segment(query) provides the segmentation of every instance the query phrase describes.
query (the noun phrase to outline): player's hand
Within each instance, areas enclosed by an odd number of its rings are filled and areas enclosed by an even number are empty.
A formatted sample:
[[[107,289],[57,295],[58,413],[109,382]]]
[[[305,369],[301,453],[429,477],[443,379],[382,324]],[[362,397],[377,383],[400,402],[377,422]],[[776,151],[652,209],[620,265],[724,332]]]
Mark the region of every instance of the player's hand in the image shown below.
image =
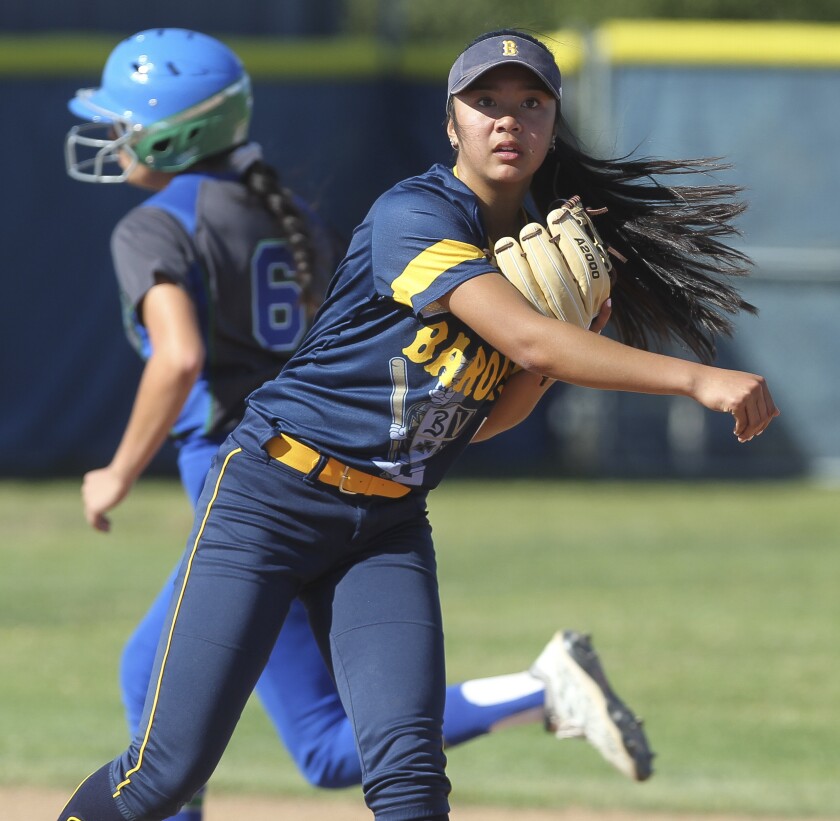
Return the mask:
[[[735,421],[734,434],[741,443],[749,441],[755,436],[760,435],[780,412],[775,404],[765,379],[759,375],[743,372],[709,367],[702,369],[702,376],[697,382],[692,395],[699,402],[712,410],[731,413]]]
[[[594,332],[600,334],[609,321],[611,314],[611,298],[608,298],[602,305],[598,314],[593,321],[589,329]]]
[[[85,518],[92,527],[101,532],[109,532],[111,525],[110,520],[105,514],[119,504],[129,492],[132,484],[108,467],[87,472],[84,476],[81,491]]]

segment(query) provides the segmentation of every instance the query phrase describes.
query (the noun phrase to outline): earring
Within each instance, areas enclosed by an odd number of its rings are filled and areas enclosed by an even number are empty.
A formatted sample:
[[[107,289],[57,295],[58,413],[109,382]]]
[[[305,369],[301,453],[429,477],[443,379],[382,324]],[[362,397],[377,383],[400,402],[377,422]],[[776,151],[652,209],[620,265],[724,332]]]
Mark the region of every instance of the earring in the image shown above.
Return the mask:
[[[458,149],[458,144],[455,140],[451,140],[450,142],[452,149],[457,151]]]
[[[552,137],[552,139],[548,149],[548,153],[550,153],[554,151],[556,147],[556,137]]]

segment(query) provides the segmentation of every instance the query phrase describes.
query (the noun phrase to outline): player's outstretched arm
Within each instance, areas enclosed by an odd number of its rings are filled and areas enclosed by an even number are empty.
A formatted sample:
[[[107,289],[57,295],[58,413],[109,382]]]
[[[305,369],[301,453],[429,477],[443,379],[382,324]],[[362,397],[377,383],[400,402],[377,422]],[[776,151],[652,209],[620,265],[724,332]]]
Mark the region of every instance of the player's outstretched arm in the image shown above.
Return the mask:
[[[85,516],[91,526],[103,532],[110,530],[110,522],[106,514],[121,502],[163,444],[176,420],[203,365],[204,351],[192,301],[183,289],[171,283],[160,283],[149,290],[143,302],[144,321],[152,343],[152,353],[145,366],[125,431],[109,465],[85,474],[82,487],[82,497]]]
[[[490,274],[470,279],[457,287],[446,297],[446,307],[470,326],[488,342],[530,372],[585,387],[653,394],[689,396],[711,410],[731,413],[735,420],[734,433],[742,443],[761,433],[779,413],[763,377],[753,374],[716,368],[677,358],[635,349],[568,323],[539,315],[509,282],[499,275]]]

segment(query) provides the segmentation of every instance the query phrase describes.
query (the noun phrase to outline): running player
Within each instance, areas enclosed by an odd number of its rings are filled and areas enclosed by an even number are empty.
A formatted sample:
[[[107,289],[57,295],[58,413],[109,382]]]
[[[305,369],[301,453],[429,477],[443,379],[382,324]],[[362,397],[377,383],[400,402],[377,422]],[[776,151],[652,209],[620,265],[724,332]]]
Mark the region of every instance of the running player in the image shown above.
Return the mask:
[[[112,236],[112,252],[123,302],[126,331],[146,363],[129,420],[110,465],[85,474],[82,499],[87,520],[99,531],[109,530],[108,512],[123,500],[168,436],[176,443],[181,479],[191,501],[196,504],[213,456],[243,413],[245,396],[276,374],[301,341],[333,269],[332,239],[309,206],[280,185],[275,171],[263,161],[258,144],[246,142],[252,103],[248,78],[236,56],[219,41],[194,31],[159,29],[139,33],[120,43],[107,60],[100,88],[81,90],[70,103],[71,111],[89,122],[71,129],[66,144],[68,173],[78,180],[102,183],[126,182],[154,193],[119,222]],[[630,777],[641,781],[650,775],[650,755],[644,735],[630,712],[608,688],[586,637],[570,632],[553,637],[531,670],[452,686],[446,691],[445,744],[452,746],[513,722],[542,721],[560,737],[585,735],[610,763]],[[299,601],[295,600],[255,690],[305,778],[320,787],[341,787],[361,783],[362,772],[351,727]],[[126,645],[121,662],[121,685],[131,735],[140,734],[146,693],[172,593],[173,573]],[[203,788],[176,817],[182,821],[200,819]]]

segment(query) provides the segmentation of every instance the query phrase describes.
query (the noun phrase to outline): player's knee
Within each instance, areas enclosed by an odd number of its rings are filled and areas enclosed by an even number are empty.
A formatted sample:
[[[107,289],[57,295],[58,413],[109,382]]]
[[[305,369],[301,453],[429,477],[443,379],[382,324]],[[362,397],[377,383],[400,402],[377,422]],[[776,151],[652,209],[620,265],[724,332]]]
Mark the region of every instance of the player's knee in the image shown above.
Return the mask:
[[[127,646],[121,658],[119,668],[119,684],[129,730],[132,735],[137,731],[141,718],[148,688],[149,676],[144,666],[138,664],[138,658]]]
[[[311,751],[296,758],[296,763],[301,773],[310,785],[323,789],[339,789],[359,785],[361,781],[361,770],[357,754],[341,754],[323,747]]]
[[[148,683],[148,679],[144,679],[139,676],[135,665],[132,664],[130,659],[124,657],[119,669],[119,682],[124,702],[128,705],[139,704],[141,708],[145,699]]]
[[[151,646],[139,629],[129,637],[124,646],[119,663],[119,674],[120,684],[123,692],[135,699],[144,700],[151,675],[156,646]]]

